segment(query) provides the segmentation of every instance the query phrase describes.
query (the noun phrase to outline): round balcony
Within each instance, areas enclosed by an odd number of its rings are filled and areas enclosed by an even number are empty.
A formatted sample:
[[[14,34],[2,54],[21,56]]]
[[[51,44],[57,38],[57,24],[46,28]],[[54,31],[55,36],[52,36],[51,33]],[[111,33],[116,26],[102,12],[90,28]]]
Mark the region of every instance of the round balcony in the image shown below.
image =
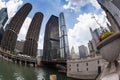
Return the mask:
[[[112,62],[118,59],[118,58],[120,51],[120,33],[113,33],[115,34],[111,35],[103,40],[97,44],[97,48],[100,52],[103,58],[104,59],[110,62]]]

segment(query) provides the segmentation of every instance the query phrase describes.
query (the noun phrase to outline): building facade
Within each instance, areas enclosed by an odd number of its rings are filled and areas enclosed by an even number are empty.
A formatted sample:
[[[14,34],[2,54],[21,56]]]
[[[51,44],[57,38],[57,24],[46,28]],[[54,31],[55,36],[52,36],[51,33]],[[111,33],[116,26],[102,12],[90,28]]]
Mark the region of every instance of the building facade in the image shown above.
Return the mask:
[[[87,54],[88,56],[88,51],[86,46],[82,45],[78,47],[79,51],[80,58],[86,58]]]
[[[89,58],[81,60],[68,60],[67,63],[67,77],[69,77],[78,79],[82,79],[85,80],[83,79],[88,80],[96,80],[96,76],[97,78],[99,74],[103,71],[104,67],[107,63],[105,60],[103,60],[101,56],[96,56],[92,58]]]
[[[20,9],[15,15],[10,22],[8,26],[8,30],[5,31],[1,44],[1,48],[4,50],[14,51],[16,43],[17,38],[22,25],[28,14],[32,8],[32,5],[29,3],[26,4],[21,8]]]
[[[69,46],[68,41],[67,29],[64,16],[63,12],[61,12],[59,16],[59,20],[60,34],[60,57],[66,59],[70,58]]]
[[[59,32],[58,17],[53,15],[52,15],[48,21],[45,28],[44,42],[43,51],[43,60],[50,60],[55,59],[59,57],[59,45],[60,47],[59,38]]]
[[[120,8],[119,3],[120,5],[120,0],[97,0],[98,2],[104,10],[106,12],[108,20],[109,21],[114,32],[119,32],[120,30]]]
[[[25,43],[24,42],[23,54],[34,57],[36,57],[37,53],[38,42],[40,30],[43,18],[43,14],[41,12],[37,12],[34,16],[31,23],[27,33]]]

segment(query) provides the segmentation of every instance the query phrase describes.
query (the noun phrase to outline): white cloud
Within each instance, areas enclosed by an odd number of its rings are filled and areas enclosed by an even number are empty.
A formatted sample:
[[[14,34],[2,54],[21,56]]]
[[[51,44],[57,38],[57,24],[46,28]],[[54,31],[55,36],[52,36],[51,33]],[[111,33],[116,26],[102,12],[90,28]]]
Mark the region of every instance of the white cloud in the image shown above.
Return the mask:
[[[95,7],[98,9],[100,8],[99,3],[98,5],[97,0],[66,0],[68,3],[63,6],[64,9],[68,9],[72,10],[77,11],[82,7],[89,3],[90,3]]]
[[[4,7],[5,7],[5,2],[2,0],[0,0],[0,9]]]
[[[22,5],[23,4],[23,0],[10,0],[7,2],[3,1],[5,0],[0,0],[0,9],[4,7],[7,7],[8,15],[9,18],[13,16],[14,16],[14,15],[18,9],[18,7]]]
[[[78,23],[75,24],[73,28],[68,30],[68,37],[70,48],[70,50],[73,45],[75,47],[75,51],[78,52],[78,46],[82,45],[86,45],[87,47],[88,42],[91,38],[91,33],[90,35],[89,27],[91,27],[93,29],[97,28],[98,27],[99,27],[97,23],[96,23],[94,19],[91,18],[91,13],[87,13],[89,14],[85,14],[79,15],[78,19],[77,17]],[[100,24],[102,24],[103,27],[106,27],[106,23],[105,25],[106,19],[105,20],[104,15],[95,15],[96,18]]]
[[[29,27],[30,23],[32,19],[28,17],[27,17],[24,22],[18,36],[18,40],[25,40],[26,34]]]
[[[41,34],[39,35],[38,48],[39,49],[43,49],[43,40],[44,36],[45,35]]]

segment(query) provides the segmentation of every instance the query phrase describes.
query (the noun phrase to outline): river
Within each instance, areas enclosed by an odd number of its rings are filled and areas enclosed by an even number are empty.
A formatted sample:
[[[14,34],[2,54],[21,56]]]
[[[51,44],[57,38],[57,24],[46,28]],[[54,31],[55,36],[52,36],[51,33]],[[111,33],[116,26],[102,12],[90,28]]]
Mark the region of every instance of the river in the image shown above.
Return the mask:
[[[0,58],[0,80],[49,80],[50,73],[51,74],[56,74],[57,76],[57,80],[76,80],[74,79],[67,78],[65,74],[60,73],[59,74],[56,70],[44,67],[34,68],[25,66],[18,64],[16,64],[12,62],[5,61]]]

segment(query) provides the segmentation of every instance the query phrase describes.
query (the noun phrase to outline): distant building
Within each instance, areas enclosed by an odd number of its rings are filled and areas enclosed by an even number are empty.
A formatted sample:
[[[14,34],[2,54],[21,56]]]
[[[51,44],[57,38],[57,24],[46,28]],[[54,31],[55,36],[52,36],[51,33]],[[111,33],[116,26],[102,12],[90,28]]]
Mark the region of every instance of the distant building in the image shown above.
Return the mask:
[[[99,38],[101,34],[100,29],[98,28],[93,31],[90,27],[89,29],[90,29],[91,36],[92,34],[92,39],[94,39],[95,43],[99,42]]]
[[[91,56],[93,54],[94,56],[96,49],[96,45],[94,41],[95,40],[89,40],[88,45],[89,51]]]
[[[70,59],[76,59],[76,55],[74,49],[74,47],[72,47],[71,50]]]
[[[86,58],[87,54],[88,56],[88,51],[86,46],[82,45],[77,48],[79,48],[79,52],[80,58]]]
[[[42,57],[43,55],[43,49],[38,49],[37,54],[38,56]]]
[[[115,32],[119,32],[120,30],[120,0],[97,0],[98,2],[105,11],[107,15],[107,18],[111,25],[111,30]]]
[[[66,59],[70,58],[69,46],[68,41],[67,29],[64,16],[63,12],[61,12],[59,16],[59,20],[60,34],[60,54],[62,58]]]
[[[17,41],[16,44],[15,48],[16,52],[23,53],[23,49],[24,41],[22,39],[21,41]]]

